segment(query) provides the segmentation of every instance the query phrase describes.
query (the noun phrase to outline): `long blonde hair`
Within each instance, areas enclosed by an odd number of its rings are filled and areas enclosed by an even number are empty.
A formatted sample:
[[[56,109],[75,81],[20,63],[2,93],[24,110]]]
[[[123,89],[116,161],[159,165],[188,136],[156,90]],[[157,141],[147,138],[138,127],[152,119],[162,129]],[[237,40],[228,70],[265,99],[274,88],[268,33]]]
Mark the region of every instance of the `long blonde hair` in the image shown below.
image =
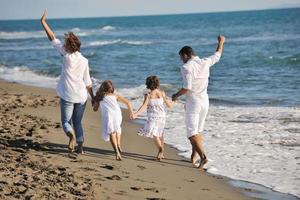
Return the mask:
[[[114,93],[114,87],[111,80],[105,80],[101,85],[96,93],[96,94],[95,98],[97,102],[102,101],[105,96],[106,95],[110,93]]]

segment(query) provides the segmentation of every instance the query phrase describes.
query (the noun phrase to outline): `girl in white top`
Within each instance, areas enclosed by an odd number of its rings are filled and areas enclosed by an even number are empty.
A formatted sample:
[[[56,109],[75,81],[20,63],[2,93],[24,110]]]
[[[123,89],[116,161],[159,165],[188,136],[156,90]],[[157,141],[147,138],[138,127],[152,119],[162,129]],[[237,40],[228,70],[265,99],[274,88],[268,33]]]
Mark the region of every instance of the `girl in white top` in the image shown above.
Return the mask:
[[[160,161],[164,158],[164,141],[163,136],[166,119],[166,114],[164,104],[169,108],[173,107],[173,102],[167,98],[164,92],[159,89],[159,79],[155,76],[151,76],[146,79],[146,85],[150,92],[144,95],[144,101],[142,105],[134,115],[133,118],[137,118],[139,114],[143,112],[147,109],[147,121],[143,128],[137,133],[142,136],[153,138],[158,149],[157,160]]]
[[[114,88],[112,82],[108,80],[102,83],[96,94],[95,99],[93,106],[94,111],[97,111],[100,105],[102,117],[102,138],[106,141],[110,141],[114,150],[116,154],[116,160],[121,160],[121,133],[122,113],[118,102],[124,103],[128,107],[129,113],[131,120],[133,117],[133,113],[131,103],[125,98],[119,95],[114,93]]]

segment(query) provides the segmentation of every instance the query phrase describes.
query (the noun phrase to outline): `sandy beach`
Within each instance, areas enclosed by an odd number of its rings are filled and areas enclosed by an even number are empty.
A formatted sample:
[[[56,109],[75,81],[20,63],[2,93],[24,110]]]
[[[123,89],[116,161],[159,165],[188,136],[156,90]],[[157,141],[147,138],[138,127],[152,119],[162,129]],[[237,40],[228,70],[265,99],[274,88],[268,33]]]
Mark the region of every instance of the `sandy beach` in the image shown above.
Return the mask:
[[[93,111],[88,103],[84,118],[85,142],[85,155],[69,154],[66,146],[67,138],[64,134],[59,122],[60,114],[58,102],[60,100],[56,96],[54,90],[34,87],[0,81],[1,110],[0,141],[1,154],[0,159],[0,199],[7,199],[231,199],[250,199],[242,193],[250,189],[237,189],[229,185],[226,178],[209,174],[205,172],[201,172],[191,166],[189,161],[177,155],[177,150],[166,146],[166,159],[161,162],[155,161],[155,148],[152,140],[141,137],[136,134],[139,126],[128,119],[124,110],[123,135],[123,161],[115,161],[111,145],[103,141],[100,136],[101,125],[100,114]]]

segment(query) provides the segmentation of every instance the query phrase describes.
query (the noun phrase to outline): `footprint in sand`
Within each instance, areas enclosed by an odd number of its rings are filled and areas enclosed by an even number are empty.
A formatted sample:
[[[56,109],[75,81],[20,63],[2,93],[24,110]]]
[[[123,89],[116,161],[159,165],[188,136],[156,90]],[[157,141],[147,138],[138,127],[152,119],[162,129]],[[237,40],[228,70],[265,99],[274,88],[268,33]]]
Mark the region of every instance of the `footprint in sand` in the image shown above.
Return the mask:
[[[148,188],[136,187],[132,186],[134,187],[129,187],[133,190],[138,191],[145,191],[143,190],[151,191],[157,193],[159,193],[159,190],[157,188],[153,187]]]
[[[105,176],[106,179],[113,180],[122,180],[122,178],[121,177],[117,175],[112,175],[114,176],[106,177]]]
[[[119,195],[123,195],[127,193],[128,192],[124,191],[121,190],[115,193],[115,194]]]
[[[138,168],[142,170],[146,169],[147,168],[141,165],[137,165]]]
[[[192,180],[189,180],[185,179],[185,181],[194,183],[196,181]]]
[[[70,158],[75,160],[76,159],[77,159],[77,154],[73,153],[69,153],[68,156]],[[79,161],[75,161],[77,162]]]
[[[157,193],[159,193],[159,190],[158,189],[154,187],[149,187],[151,188],[144,188],[145,190],[150,191]]]
[[[109,165],[104,165],[99,167],[107,169],[109,170],[113,170],[115,168],[113,166]]]
[[[142,191],[144,189],[140,187],[133,187],[135,186],[129,188],[136,191]]]
[[[99,170],[88,167],[81,167],[81,169],[83,169],[85,171],[90,171],[97,172]]]

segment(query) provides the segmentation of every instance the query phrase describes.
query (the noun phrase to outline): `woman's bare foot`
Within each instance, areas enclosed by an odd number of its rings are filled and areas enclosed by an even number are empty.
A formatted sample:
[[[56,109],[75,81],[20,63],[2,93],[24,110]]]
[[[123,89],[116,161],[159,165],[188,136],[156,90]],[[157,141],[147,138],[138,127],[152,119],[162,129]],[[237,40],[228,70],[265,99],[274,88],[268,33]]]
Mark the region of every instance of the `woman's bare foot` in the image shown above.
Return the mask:
[[[68,150],[71,152],[74,152],[75,144],[75,134],[74,136],[73,132],[68,132],[67,135],[69,138]]]
[[[83,142],[78,142],[78,147],[77,145],[76,153],[80,154],[84,154],[83,147]]]

